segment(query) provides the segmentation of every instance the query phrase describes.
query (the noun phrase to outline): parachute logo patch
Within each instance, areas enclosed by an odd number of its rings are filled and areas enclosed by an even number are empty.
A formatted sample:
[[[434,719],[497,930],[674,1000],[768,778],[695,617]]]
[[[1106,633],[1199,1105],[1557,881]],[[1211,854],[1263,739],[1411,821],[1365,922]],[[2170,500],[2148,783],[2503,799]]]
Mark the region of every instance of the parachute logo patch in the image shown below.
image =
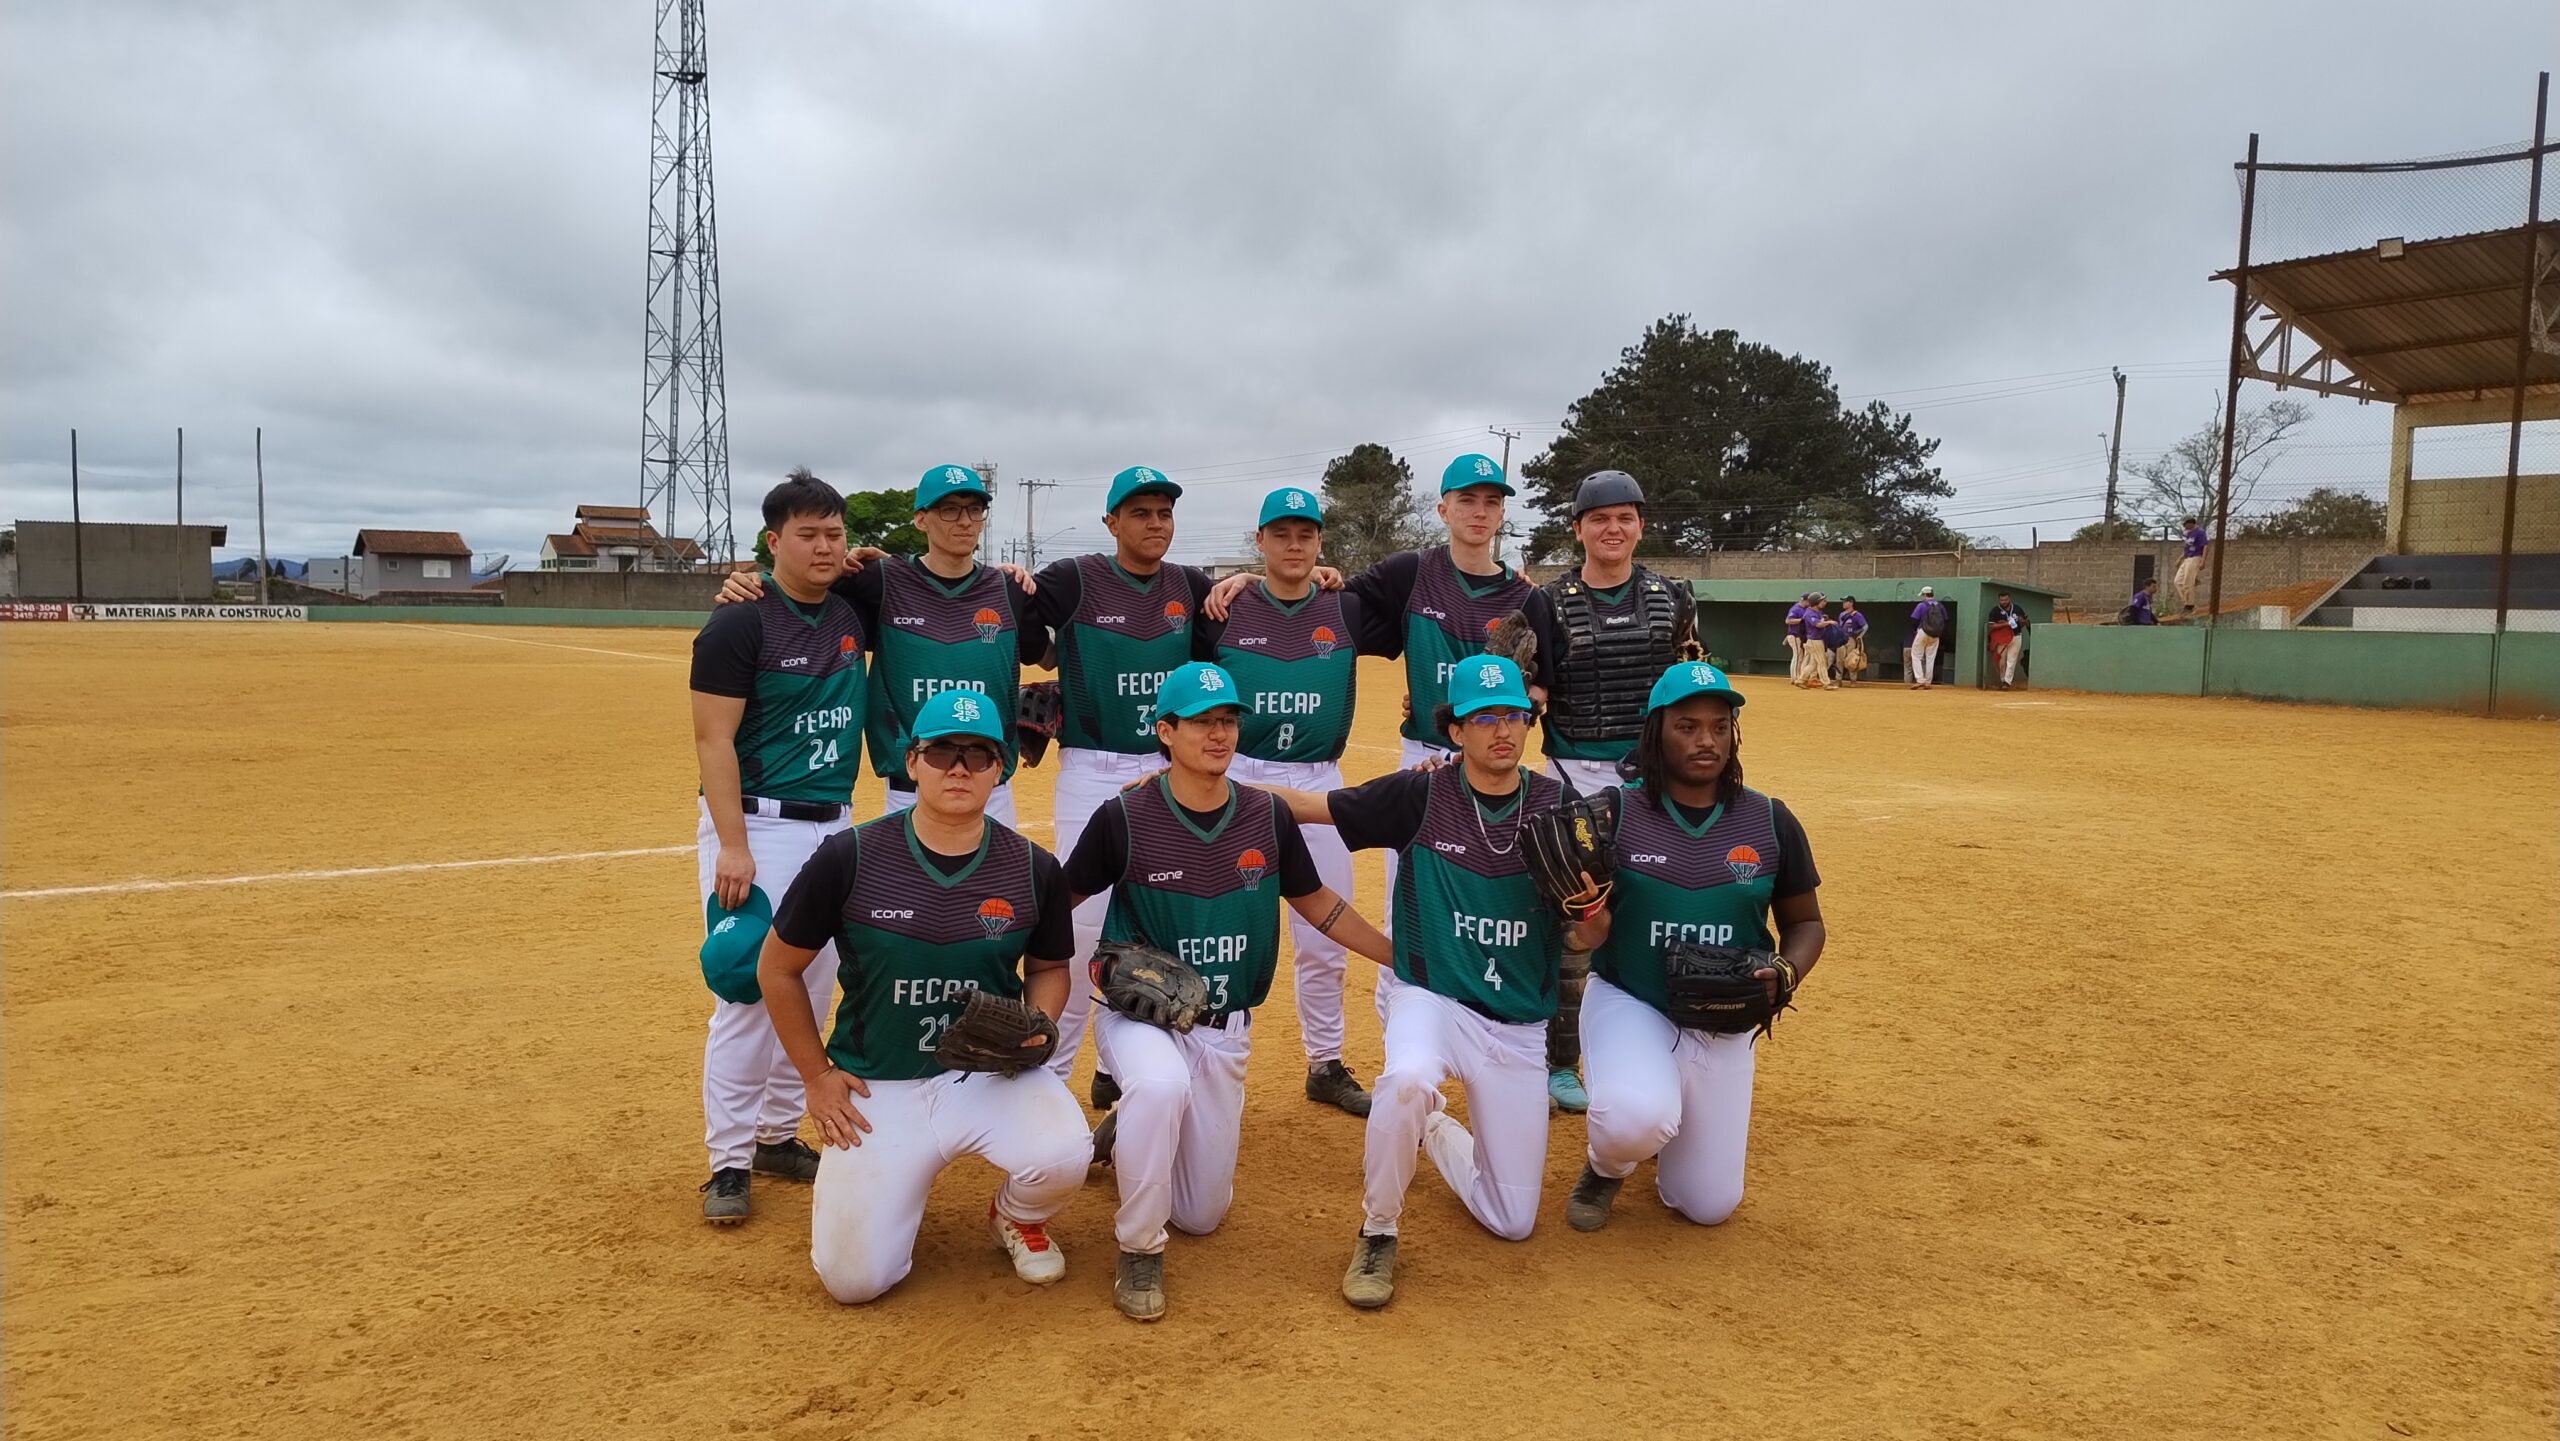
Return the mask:
[[[1748,882],[1758,874],[1762,860],[1756,849],[1748,845],[1736,845],[1729,850],[1725,859],[1729,871],[1737,882]]]
[[[1258,849],[1247,849],[1238,857],[1237,870],[1248,887],[1257,885],[1266,871],[1266,859]]]
[[[1003,897],[985,899],[978,908],[978,918],[987,936],[991,938],[998,936],[1012,925],[1015,918],[1014,908]]]
[[[994,609],[982,607],[975,612],[973,622],[980,639],[990,643],[995,641],[1001,629],[1002,618]]]

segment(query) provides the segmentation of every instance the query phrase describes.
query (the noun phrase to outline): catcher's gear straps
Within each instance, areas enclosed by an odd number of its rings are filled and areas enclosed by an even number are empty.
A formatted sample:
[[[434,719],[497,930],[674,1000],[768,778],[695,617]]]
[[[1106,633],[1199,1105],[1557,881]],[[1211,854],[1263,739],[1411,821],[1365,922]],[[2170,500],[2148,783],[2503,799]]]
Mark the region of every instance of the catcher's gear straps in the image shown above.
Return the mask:
[[[1548,585],[1564,653],[1551,659],[1560,684],[1550,699],[1550,721],[1559,735],[1578,740],[1622,739],[1641,729],[1651,684],[1678,656],[1681,639],[1689,630],[1680,601],[1686,588],[1639,565],[1629,580],[1641,624],[1602,628],[1589,584],[1571,572]]]

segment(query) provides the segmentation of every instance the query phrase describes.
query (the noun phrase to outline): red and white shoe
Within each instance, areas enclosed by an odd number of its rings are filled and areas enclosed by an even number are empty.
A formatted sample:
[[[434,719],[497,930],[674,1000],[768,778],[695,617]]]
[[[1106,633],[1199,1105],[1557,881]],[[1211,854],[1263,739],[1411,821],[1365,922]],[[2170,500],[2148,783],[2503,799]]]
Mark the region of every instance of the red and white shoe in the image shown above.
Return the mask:
[[[1041,1223],[1017,1223],[1001,1217],[992,1199],[988,1210],[994,1241],[1009,1257],[1016,1275],[1025,1282],[1040,1285],[1051,1284],[1063,1278],[1066,1268],[1064,1256]]]

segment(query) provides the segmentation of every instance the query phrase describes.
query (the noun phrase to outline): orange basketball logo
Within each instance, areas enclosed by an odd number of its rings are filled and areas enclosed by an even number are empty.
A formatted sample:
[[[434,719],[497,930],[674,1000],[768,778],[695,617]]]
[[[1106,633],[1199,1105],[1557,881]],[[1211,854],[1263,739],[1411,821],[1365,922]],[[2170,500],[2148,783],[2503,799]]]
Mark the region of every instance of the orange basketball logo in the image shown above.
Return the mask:
[[[978,908],[978,917],[987,935],[991,938],[997,936],[1010,927],[1015,918],[1014,908],[1003,897],[985,899]]]
[[[1237,868],[1246,885],[1250,887],[1258,884],[1266,869],[1265,856],[1257,849],[1247,849],[1238,857]]]
[[[858,649],[858,643],[857,638],[851,635],[840,637],[840,654],[848,654],[855,653]]]
[[[1187,609],[1181,601],[1168,601],[1163,608],[1163,615],[1169,629],[1176,630],[1183,629],[1187,624]]]
[[[1001,629],[1003,619],[996,610],[983,607],[976,610],[973,620],[975,628],[982,641],[993,642]]]
[[[1311,636],[1312,645],[1318,658],[1327,658],[1337,643],[1338,638],[1329,626],[1320,626],[1314,629]]]
[[[1725,859],[1730,872],[1737,882],[1747,882],[1757,875],[1762,860],[1756,849],[1748,845],[1736,845],[1729,850]]]

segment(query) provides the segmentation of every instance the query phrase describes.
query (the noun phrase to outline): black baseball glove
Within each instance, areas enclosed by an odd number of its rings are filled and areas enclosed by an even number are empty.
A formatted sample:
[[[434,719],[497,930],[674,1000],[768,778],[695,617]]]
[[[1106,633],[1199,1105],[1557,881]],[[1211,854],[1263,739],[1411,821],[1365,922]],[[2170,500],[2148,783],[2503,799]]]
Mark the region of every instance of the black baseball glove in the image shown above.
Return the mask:
[[[1129,1018],[1177,1032],[1187,1032],[1208,1011],[1208,984],[1196,969],[1166,951],[1132,942],[1102,941],[1096,947],[1089,971],[1095,991],[1109,1008]]]
[[[1058,681],[1038,681],[1019,686],[1015,734],[1022,765],[1036,766],[1041,762],[1049,745],[1059,735],[1063,721],[1062,692]]]
[[[973,990],[960,1015],[945,1029],[935,1048],[935,1061],[947,1070],[995,1073],[1009,1077],[1049,1060],[1060,1036],[1054,1021],[1039,1009],[1021,1000],[1004,998],[982,990]]]
[[[1558,807],[1523,818],[1518,829],[1527,872],[1543,898],[1577,919],[1587,909],[1606,902],[1615,870],[1614,847],[1622,791],[1611,789],[1561,803]]]
[[[1721,1034],[1768,1033],[1778,1013],[1791,1007],[1796,984],[1795,969],[1780,955],[1764,950],[1674,941],[1664,949],[1662,961],[1669,1019],[1683,1028]],[[1776,997],[1772,1001],[1769,984],[1756,974],[1760,970],[1776,971]]]

